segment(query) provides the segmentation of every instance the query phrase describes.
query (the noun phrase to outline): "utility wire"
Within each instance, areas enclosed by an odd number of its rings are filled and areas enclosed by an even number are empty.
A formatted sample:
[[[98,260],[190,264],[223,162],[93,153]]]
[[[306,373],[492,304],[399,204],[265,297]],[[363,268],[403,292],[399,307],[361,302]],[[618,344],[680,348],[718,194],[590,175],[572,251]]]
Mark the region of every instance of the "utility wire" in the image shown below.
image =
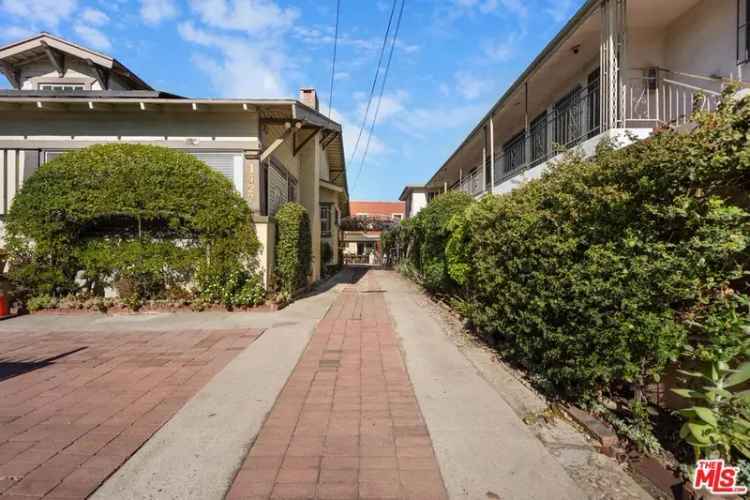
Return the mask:
[[[328,118],[330,119],[333,101],[334,89],[335,70],[337,54],[337,45],[339,32],[340,10],[340,5],[341,1],[337,0],[336,7],[336,19],[334,40],[333,49],[333,54],[332,63],[330,84],[329,103]]]
[[[385,50],[390,33],[393,18],[396,8],[397,0],[393,0],[391,11],[389,17],[388,23],[380,53],[376,70],[371,87],[369,96],[362,122],[354,148],[354,149],[349,159],[350,163],[355,157],[362,137],[363,132],[366,127],[372,100],[374,95],[380,71]]]
[[[397,41],[401,22],[406,0],[402,0],[402,1],[394,32],[393,38],[382,81],[379,95],[373,119],[371,124],[365,149],[361,161],[358,173],[353,186],[353,190],[356,188],[366,160],[375,127],[379,113],[389,71],[394,51]]]

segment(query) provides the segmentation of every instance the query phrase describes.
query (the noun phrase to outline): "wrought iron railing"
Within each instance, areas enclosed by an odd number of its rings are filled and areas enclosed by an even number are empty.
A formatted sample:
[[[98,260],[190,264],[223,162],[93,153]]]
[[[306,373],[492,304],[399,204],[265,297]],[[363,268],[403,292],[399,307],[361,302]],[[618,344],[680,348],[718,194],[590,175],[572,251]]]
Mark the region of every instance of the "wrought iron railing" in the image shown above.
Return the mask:
[[[601,95],[599,82],[596,78],[588,86],[576,88],[531,122],[528,131],[521,131],[496,151],[494,162],[494,183],[497,185],[568,150],[572,149],[605,130],[601,122]],[[677,125],[687,122],[696,111],[713,111],[717,108],[725,82],[719,79],[678,73],[658,68],[647,70],[636,70],[640,76],[626,78],[619,89],[618,128],[652,128]],[[488,190],[490,182],[483,177],[484,168],[491,169],[491,164],[488,159],[487,165],[479,164],[461,171],[460,179],[450,187],[477,196]]]

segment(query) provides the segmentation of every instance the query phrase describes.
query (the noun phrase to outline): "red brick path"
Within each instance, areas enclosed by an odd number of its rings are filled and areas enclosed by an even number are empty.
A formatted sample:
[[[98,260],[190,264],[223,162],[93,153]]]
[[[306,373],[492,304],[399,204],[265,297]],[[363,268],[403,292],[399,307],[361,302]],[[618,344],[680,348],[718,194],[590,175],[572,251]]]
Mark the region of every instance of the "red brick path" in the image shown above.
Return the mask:
[[[3,494],[0,498],[86,498],[224,366],[259,335],[259,331],[229,331],[194,331],[126,333],[112,332],[0,333],[0,490]],[[40,361],[55,357],[59,359],[45,363]]]
[[[309,498],[330,499],[408,499],[440,500],[447,498],[430,439],[409,379],[383,296],[377,292],[374,279],[366,275],[357,288],[346,289],[318,326],[312,339],[270,413],[228,493],[227,499]]]

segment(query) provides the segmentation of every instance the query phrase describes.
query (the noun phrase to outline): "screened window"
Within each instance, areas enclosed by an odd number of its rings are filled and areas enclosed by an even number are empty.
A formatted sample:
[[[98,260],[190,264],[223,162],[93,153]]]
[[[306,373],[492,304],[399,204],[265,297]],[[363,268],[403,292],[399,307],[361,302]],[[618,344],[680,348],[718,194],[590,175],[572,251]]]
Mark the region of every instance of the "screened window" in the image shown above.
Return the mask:
[[[321,232],[321,236],[326,237],[331,235],[331,204],[321,204],[320,207]]]
[[[504,172],[508,173],[522,167],[525,162],[525,149],[524,132],[521,132],[505,144],[503,148],[504,156]]]
[[[85,90],[86,87],[85,84],[58,83],[49,84],[39,84],[38,87],[39,90],[44,90],[67,91],[72,91]]]
[[[546,158],[548,149],[547,146],[548,141],[547,136],[547,113],[545,111],[531,122],[530,127],[531,153],[531,164],[536,165],[542,162]]]
[[[582,138],[582,125],[581,121],[582,115],[581,99],[580,97],[581,91],[580,86],[559,100],[555,106],[555,143],[560,146],[567,147],[577,144]]]
[[[243,156],[241,153],[219,152],[188,152],[203,162],[216,171],[222,174],[233,183],[237,191],[241,194],[243,193]]]

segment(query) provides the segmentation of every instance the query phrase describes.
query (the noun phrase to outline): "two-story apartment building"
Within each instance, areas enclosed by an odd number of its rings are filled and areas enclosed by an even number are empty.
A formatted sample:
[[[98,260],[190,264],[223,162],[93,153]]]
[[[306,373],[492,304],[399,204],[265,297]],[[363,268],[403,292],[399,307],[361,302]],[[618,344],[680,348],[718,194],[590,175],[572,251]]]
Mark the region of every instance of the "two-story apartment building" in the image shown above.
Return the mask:
[[[715,109],[722,89],[730,81],[748,82],[750,50],[748,23],[750,19],[750,0],[588,0],[486,114],[420,191],[425,192],[462,190],[478,197],[488,193],[507,193],[524,182],[538,177],[551,166],[564,150],[577,149],[585,155],[591,154],[605,137],[623,146],[633,139],[646,138],[656,128],[685,122],[694,111]],[[402,197],[413,196],[406,189]]]
[[[116,59],[43,32],[37,36],[0,47],[0,67],[13,89],[0,91],[0,228],[16,193],[38,166],[66,151],[102,143],[142,143],[178,149],[192,154],[227,177],[252,208],[258,237],[264,246],[259,258],[267,283],[272,273],[275,236],[273,216],[283,202],[296,201],[307,207],[311,220],[314,261],[311,276],[317,281],[321,271],[320,241],[328,239],[337,245],[339,215],[348,215],[348,191],[341,126],[318,111],[318,100],[314,89],[301,89],[299,99],[190,99],[155,90]]]

